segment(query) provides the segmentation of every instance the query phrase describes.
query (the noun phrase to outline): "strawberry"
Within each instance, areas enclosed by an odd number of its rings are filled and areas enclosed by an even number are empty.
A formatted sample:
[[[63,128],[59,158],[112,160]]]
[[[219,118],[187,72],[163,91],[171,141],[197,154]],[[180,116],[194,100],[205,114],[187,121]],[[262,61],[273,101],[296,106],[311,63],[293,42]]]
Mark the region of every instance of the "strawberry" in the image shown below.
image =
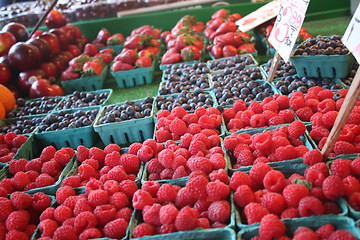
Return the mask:
[[[147,35],[137,34],[136,35],[130,36],[127,38],[124,44],[124,47],[127,48],[139,50],[141,50],[146,47],[149,46],[150,46],[150,42],[153,37]]]
[[[96,55],[99,52],[98,48],[93,44],[89,43],[85,45],[84,52],[85,54],[92,57]]]
[[[202,50],[204,48],[204,44],[203,41],[198,40],[194,40],[196,41],[192,44],[200,50]]]
[[[90,57],[84,54],[81,55],[76,57],[72,59],[69,63],[69,67],[74,71],[81,71],[83,67],[84,64],[90,60]]]
[[[129,64],[118,61],[115,61],[111,68],[112,72],[122,71],[127,70],[132,70],[133,68],[133,66]]]
[[[138,68],[146,67],[150,67],[152,66],[152,62],[151,58],[147,56],[142,56],[144,57],[140,57],[136,60],[135,65]]]
[[[214,59],[218,59],[222,57],[223,55],[223,50],[221,45],[214,45],[211,50],[211,54],[216,58]]]
[[[161,64],[165,65],[166,64],[172,64],[177,63],[182,61],[182,58],[180,53],[166,52],[163,56],[161,63]]]
[[[208,39],[212,40],[214,39],[210,39],[210,37],[215,31],[214,30],[210,28],[206,28],[204,32],[205,37]]]
[[[96,42],[103,43],[101,44],[106,44],[109,37],[111,36],[108,30],[104,28],[102,29],[98,32],[96,39]]]
[[[210,20],[207,24],[207,28],[209,28],[213,30],[214,31],[216,31],[219,27],[224,21],[224,19],[222,18],[215,18],[217,19]]]
[[[154,55],[149,51],[150,50],[144,49],[138,52],[138,56],[141,57],[147,56],[148,57],[153,58]]]
[[[95,59],[99,58],[100,59],[106,63],[107,64],[109,64],[113,59],[113,55],[110,53],[99,53],[95,55],[94,58]]]
[[[233,45],[234,47],[238,47],[242,44],[242,40],[240,36],[237,34],[233,32],[228,32],[230,33],[223,34],[219,36],[215,37],[214,42],[215,45],[224,45],[222,46],[229,45]]]
[[[202,22],[195,22],[197,23],[190,28],[195,32],[200,33],[198,32],[203,32],[205,27],[204,23]]]
[[[131,34],[130,34],[131,36],[134,35],[140,34],[141,32],[147,29],[152,29],[151,26],[147,25],[144,25],[136,29],[132,30]]]
[[[143,49],[144,50],[151,52],[153,56],[156,56],[159,52],[160,48],[150,46]]]
[[[165,37],[165,42],[167,45],[170,40],[175,40],[176,39],[171,33],[169,34]]]
[[[237,48],[231,45],[227,45],[223,47],[222,52],[223,50],[223,55],[224,57],[228,57],[236,55],[238,52]]]
[[[100,75],[103,69],[102,65],[98,62],[90,61],[84,64],[83,69],[84,75]]]
[[[116,61],[120,61],[124,63],[131,64],[129,65],[134,65],[137,57],[137,54],[135,50],[134,49],[130,49],[124,48],[121,53],[117,56],[116,56],[114,60]]]
[[[170,33],[171,35],[170,31],[165,31],[161,33],[160,37],[164,42],[166,38]]]
[[[181,50],[181,56],[184,62],[188,61],[199,60],[201,56],[201,53],[199,49],[193,45],[191,45],[186,47]]]
[[[242,18],[242,17],[239,13],[235,13],[230,15],[227,17],[227,20],[231,22],[235,22]]]
[[[69,70],[65,70],[67,71],[62,72],[61,77],[62,81],[72,80],[75,79],[80,78],[80,74],[74,71]]]
[[[178,36],[175,41],[175,45],[174,47],[179,51],[187,46],[192,45],[198,40],[193,36],[189,34],[182,34]]]
[[[114,57],[116,55],[115,51],[111,48],[105,48],[101,50],[100,49],[100,53],[109,53],[113,55]]]
[[[113,35],[107,39],[106,45],[119,45],[123,43],[124,41],[124,37],[121,33],[117,33]]]
[[[219,26],[215,32],[219,35],[222,34],[229,32],[236,32],[237,28],[236,24],[233,22],[225,22],[223,23]]]
[[[269,37],[271,32],[273,28],[273,25],[270,25],[266,27],[265,32],[265,37],[268,38]]]
[[[222,8],[223,9],[220,9],[214,13],[211,17],[212,19],[221,18],[225,19],[227,17],[228,13],[228,11],[227,10]]]
[[[151,39],[149,43],[149,46],[155,47],[159,49],[160,49],[160,42],[159,41],[155,39]]]
[[[257,50],[255,50],[255,45],[250,43],[246,44],[242,44],[238,49],[238,50],[240,54],[247,53],[253,53]]]
[[[250,42],[251,38],[251,35],[246,32],[237,32],[237,35],[241,37],[242,41],[247,43]]]

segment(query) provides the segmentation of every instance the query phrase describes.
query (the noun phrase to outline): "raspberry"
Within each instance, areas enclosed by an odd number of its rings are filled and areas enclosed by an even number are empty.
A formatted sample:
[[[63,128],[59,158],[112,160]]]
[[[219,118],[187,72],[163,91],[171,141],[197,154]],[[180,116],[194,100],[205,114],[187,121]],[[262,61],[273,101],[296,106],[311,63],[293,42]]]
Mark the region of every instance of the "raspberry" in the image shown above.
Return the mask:
[[[334,146],[333,148],[333,152],[337,155],[344,154],[352,154],[356,152],[355,147],[351,143],[343,141],[337,141]]]
[[[157,145],[155,140],[153,139],[148,139],[143,142],[143,147],[144,145],[147,146],[151,147],[155,155],[157,152]]]
[[[15,192],[10,195],[10,199],[12,203],[15,208],[15,209],[20,210],[25,209],[31,206],[32,204],[32,197],[28,194],[20,192]]]
[[[133,231],[133,237],[136,238],[142,237],[145,236],[151,236],[155,234],[155,230],[154,228],[151,224],[143,223],[136,226]]]
[[[23,232],[15,230],[10,230],[12,231],[7,232],[5,237],[4,238],[4,239],[9,240],[27,240],[30,238]]]
[[[157,192],[157,201],[160,202],[175,202],[177,194],[177,192],[173,185],[169,184],[163,184],[159,189]]]
[[[323,161],[323,156],[321,152],[317,149],[312,149],[314,150],[310,150],[304,154],[303,159],[303,163],[309,165],[313,165],[315,164]]]
[[[214,154],[210,156],[210,161],[212,164],[212,169],[218,170],[216,169],[222,169],[226,168],[226,160],[224,158],[223,154],[217,153]]]
[[[110,144],[108,145],[104,148],[105,155],[106,154],[108,154],[114,152],[120,152],[121,150],[120,146],[119,146],[116,144]]]
[[[324,214],[324,207],[321,201],[315,197],[311,196],[307,196],[307,197],[302,198],[299,203],[298,209],[301,217],[316,216]]]
[[[88,202],[90,206],[95,207],[99,205],[107,204],[109,201],[109,197],[108,192],[104,190],[99,189],[97,190],[91,191],[88,196]]]
[[[158,119],[169,116],[171,114],[170,111],[166,110],[162,110],[157,113],[157,117]]]
[[[56,200],[58,204],[63,204],[66,199],[71,196],[75,196],[76,195],[75,191],[72,187],[66,186],[62,187],[60,187],[56,192]]]
[[[304,121],[305,122],[309,122],[311,117],[312,116],[314,112],[313,111],[310,107],[304,107],[302,108],[301,108],[297,110],[296,111],[297,116],[301,119],[300,120]]]
[[[66,225],[62,226],[60,226],[54,233],[53,239],[56,240],[76,240],[78,239],[76,234],[75,231],[72,226]]]
[[[191,194],[187,187],[184,187],[179,190],[176,198],[175,203],[177,207],[181,208],[188,205],[192,206],[196,201],[197,199],[192,195]]]
[[[13,139],[17,136],[17,134],[13,132],[9,132],[7,133],[6,133],[3,140],[4,140],[5,144],[9,145],[10,147],[12,144]]]
[[[199,199],[204,197],[207,195],[206,188],[206,187],[208,183],[208,179],[205,177],[200,175],[191,178],[187,181],[186,186],[189,192],[193,198]]]
[[[36,179],[35,182],[37,188],[48,186],[55,184],[55,182],[54,178],[53,178],[47,174],[46,173],[42,173],[44,174],[40,174]]]
[[[132,204],[134,208],[141,210],[147,205],[152,205],[154,202],[154,200],[151,195],[147,191],[141,190],[137,190],[134,194]]]
[[[41,173],[45,173],[53,177],[55,177],[57,175],[60,168],[60,164],[57,162],[53,160],[51,161],[50,161],[43,163],[41,170]]]
[[[157,203],[156,203],[151,206],[145,206],[143,210],[143,218],[144,222],[151,224],[154,226],[161,226],[161,223],[159,218],[159,214],[161,207],[161,205]]]
[[[93,212],[92,211],[92,208],[89,206],[88,201],[84,198],[80,198],[75,204],[74,211],[73,209],[74,216],[76,216],[82,212],[89,211]]]
[[[54,216],[55,220],[59,223],[63,223],[66,219],[71,218],[73,215],[72,210],[68,207],[61,205],[57,207],[54,212]]]
[[[140,143],[136,143],[138,142],[131,144],[128,149],[128,153],[130,154],[137,155],[138,150],[142,147],[142,144]]]
[[[27,174],[23,172],[17,172],[11,180],[13,186],[14,186],[16,190],[22,191],[30,182],[30,180]]]
[[[257,128],[264,127],[266,123],[265,117],[263,115],[259,114],[257,114],[253,115],[250,119],[250,126],[254,128]]]
[[[209,175],[210,181],[214,181],[219,180],[224,183],[227,184],[228,184],[228,176],[225,170],[223,169],[218,169],[220,170],[215,170],[210,173]]]
[[[55,209],[51,207],[50,207],[46,209],[41,213],[41,214],[39,218],[40,221],[42,221],[46,219],[50,219],[54,220],[54,213]]]
[[[243,208],[244,207],[255,200],[254,195],[250,187],[246,185],[240,185],[236,190],[234,194],[234,199],[237,205]]]
[[[205,156],[205,154],[207,151],[207,150],[205,145],[206,144],[201,141],[192,141],[190,144],[189,149],[188,149],[191,155],[196,155],[200,152],[202,152]]]
[[[159,212],[159,217],[161,224],[170,224],[174,223],[177,216],[179,212],[177,208],[173,205],[172,204],[169,204],[162,206]]]
[[[98,222],[97,221],[97,216],[95,216],[95,214],[89,211],[84,211],[86,212],[81,212],[80,214],[76,216],[74,223],[74,228],[77,234],[78,234],[84,231],[85,229],[92,228],[96,227]],[[100,223],[102,223],[101,221],[104,219],[101,219]],[[114,214],[114,215],[116,214],[116,210]]]
[[[284,198],[280,193],[266,192],[261,199],[261,204],[269,210],[269,212],[278,215],[280,215],[282,212],[286,207],[286,203]]]
[[[120,159],[119,164],[124,167],[125,171],[128,173],[132,173],[136,174],[139,170],[140,164],[139,158],[135,155],[131,154],[123,154]]]
[[[331,90],[327,89],[325,89],[321,90],[321,91],[317,93],[317,95],[320,101],[323,101],[325,99],[332,99],[332,98],[334,94]]]
[[[26,170],[26,166],[28,162],[27,160],[22,158],[18,160],[14,159],[9,162],[9,172],[13,175],[14,175],[18,172],[25,172]]]
[[[73,188],[76,188],[81,186],[81,178],[78,176],[70,176],[66,178],[65,178],[62,183],[62,186],[69,186]]]
[[[281,213],[281,219],[292,218],[299,218],[300,216],[297,208],[293,207],[290,207],[286,209]]]
[[[175,220],[175,226],[178,231],[187,231],[192,230],[198,227],[198,214],[196,210],[192,208],[188,207],[183,207],[179,212]]]
[[[196,123],[198,122],[198,118],[196,114],[194,113],[191,113],[187,114],[181,119],[188,125],[192,123]]]
[[[224,200],[220,200],[222,201],[218,201],[211,203],[208,209],[209,219],[214,222],[226,223],[228,220],[230,216],[230,203]]]
[[[337,111],[328,111],[330,112],[326,112],[322,117],[322,120],[324,127],[329,128],[333,126],[337,117],[338,113]]]
[[[49,207],[50,207],[51,203],[51,200],[49,196],[41,192],[38,192],[33,195],[32,201],[32,205],[33,209],[39,212],[42,212]]]
[[[238,187],[242,185],[246,185],[250,187],[252,189],[254,184],[253,180],[251,178],[247,173],[239,171],[235,171],[237,172],[234,172],[230,180],[230,188],[235,191]]]
[[[289,109],[283,109],[285,110],[281,110],[278,114],[278,116],[282,117],[283,118],[285,123],[289,123],[293,122],[294,118],[294,113]]]
[[[294,121],[289,125],[288,129],[290,137],[297,138],[298,138],[304,134],[306,130],[305,124],[300,121]]]
[[[246,109],[246,105],[245,101],[244,101],[240,99],[236,101],[235,101],[233,105],[233,107],[236,112],[243,111]],[[224,111],[226,110],[225,108]]]
[[[40,159],[43,163],[52,159],[54,156],[56,152],[56,150],[53,146],[49,146],[45,148],[44,148],[41,153],[40,158]]]
[[[69,197],[64,201],[63,205],[68,207],[72,209],[72,211],[75,207],[76,203],[79,199],[80,198],[82,197],[80,196],[81,197],[77,196],[71,196]]]
[[[129,207],[124,207],[126,208],[119,209],[116,215],[116,218],[122,218],[126,220],[128,222],[130,221],[132,214],[133,210]]]
[[[85,229],[79,236],[79,240],[83,240],[92,239],[101,238],[102,236],[101,231],[99,229],[95,228],[88,228],[90,229]]]
[[[110,205],[100,205],[102,206],[98,206],[94,209],[94,213],[96,217],[98,225],[103,226],[107,224],[109,222],[115,219],[116,217],[117,212],[114,206]],[[80,214],[76,217],[77,218],[82,214]],[[75,223],[76,223],[76,219],[75,218]]]
[[[54,233],[59,226],[58,226],[57,222],[51,219],[46,219],[42,221],[41,221],[39,226],[39,230],[42,232],[41,237],[48,237],[52,238],[54,234]]]
[[[86,147],[81,145],[77,147],[76,154],[77,159],[81,162],[82,162],[89,158],[89,149]]]
[[[129,199],[131,199],[132,198],[134,193],[136,192],[138,188],[136,183],[133,181],[129,180],[125,180],[121,182],[119,186],[120,186],[121,191],[126,194]]]
[[[108,172],[108,180],[114,180],[120,182],[127,179],[128,177],[122,166],[116,166]]]
[[[355,192],[360,192],[360,184],[358,180],[354,177],[352,176],[348,176],[342,180],[344,185],[345,191],[345,195],[347,198],[351,197],[349,196]]]
[[[308,189],[306,186],[297,184],[290,184],[284,188],[283,193],[284,198],[288,206],[293,207],[298,207],[299,203],[300,200],[310,194]]]
[[[352,162],[351,160],[341,159],[336,159],[331,165],[332,176],[333,175],[339,176],[342,180],[343,179],[350,175],[351,171],[351,170],[350,166]]]
[[[138,156],[139,160],[145,162],[150,160],[154,155],[153,149],[151,147],[143,145],[138,151],[137,154],[137,158]]]
[[[68,155],[66,151],[64,150],[60,150],[56,152],[54,156],[54,160],[59,164],[61,165],[59,166],[63,166],[69,162],[70,162],[72,155]]]
[[[347,230],[344,230],[340,229],[335,231],[329,236],[328,240],[334,240],[338,239],[347,240],[356,240],[356,239],[351,233],[346,231]]]
[[[85,163],[82,163],[78,168],[78,174],[83,180],[87,180],[91,178],[96,176],[96,172],[94,168],[90,165]]]
[[[326,198],[330,200],[336,200],[343,196],[345,194],[345,190],[344,185],[340,177],[332,175],[333,176],[329,176],[323,181],[322,186],[323,192]]]
[[[187,113],[185,109],[183,107],[179,106],[174,108],[171,110],[171,115],[173,115],[173,116],[178,118],[181,119],[186,115],[187,115]]]
[[[331,224],[327,224],[322,226],[316,230],[316,235],[321,239],[328,239],[329,236],[335,231],[335,227]]]
[[[179,135],[183,135],[184,134],[188,131],[186,123],[182,120],[178,118],[174,118],[176,119],[172,120],[169,126],[170,131],[175,134]]]
[[[255,186],[256,186],[259,188],[262,186],[263,180],[267,172],[269,172],[271,169],[272,168],[268,165],[264,163],[257,163],[259,164],[255,164],[251,169],[250,168],[249,175],[254,182]]]
[[[263,111],[269,110],[270,111],[277,113],[279,112],[279,104],[274,100],[271,101],[267,103],[262,106]]]
[[[305,106],[305,102],[303,98],[301,97],[292,97],[289,102],[289,105],[294,111],[298,111],[296,110],[303,108]]]
[[[163,149],[158,155],[158,159],[161,165],[165,167],[166,168],[172,168],[172,166],[174,158],[174,152],[172,150],[168,149]]]
[[[85,188],[86,193],[89,194],[91,191],[101,189],[103,188],[103,183],[98,180],[94,179],[92,179],[86,183]]]
[[[104,151],[102,149],[95,147],[91,147],[89,150],[89,158],[91,158],[97,160],[101,163],[104,162],[104,159],[106,155]]]
[[[286,183],[284,175],[280,171],[274,170],[270,170],[272,171],[267,172],[263,180],[263,184],[266,189],[273,192],[282,192],[282,191],[286,185]]]
[[[187,163],[188,168],[192,171],[195,171],[200,170],[208,174],[212,171],[212,164],[210,160],[204,157],[193,157],[189,159]]]
[[[25,171],[37,171],[35,172],[39,173],[41,172],[42,164],[41,160],[38,158],[39,159],[35,159],[27,162],[25,167]]]
[[[30,219],[30,217],[29,213],[25,210],[19,210],[17,211],[11,212],[9,216],[7,218],[5,222],[6,227],[8,231],[15,230],[21,231],[25,231],[26,228]]]
[[[277,216],[273,214],[268,214],[261,219],[259,230],[259,234],[262,239],[266,240],[270,240],[275,238],[278,239],[285,234],[286,226]]]
[[[114,151],[112,152],[108,154],[107,153],[104,159],[105,165],[108,166],[112,168],[120,164],[120,157],[121,157],[119,152]]]
[[[31,237],[34,233],[37,227],[37,225],[31,224],[29,225],[28,225],[24,232],[30,239]]]
[[[229,195],[230,194],[230,190],[229,186],[223,183],[219,180],[214,181],[216,182],[209,182],[206,187],[207,194],[210,200],[213,202],[221,200],[225,200]]]
[[[360,158],[356,158],[351,162],[350,166],[351,170],[351,173],[352,175],[357,177],[360,176]]]
[[[288,97],[289,96],[282,95],[280,95],[275,98],[275,99],[279,106],[279,109],[284,109],[289,108],[289,105],[290,101]]]
[[[258,150],[265,150],[269,148],[269,147],[272,143],[271,133],[269,132],[265,132],[263,133],[259,133],[252,136],[252,140],[255,148]]]
[[[325,202],[324,205],[324,214],[333,214],[338,215],[336,214],[341,214],[342,211],[338,205],[334,202]]]
[[[142,185],[142,190],[143,190],[151,194],[151,196],[155,198],[157,195],[158,189],[159,191],[160,186],[159,182],[153,181],[147,181],[143,184]]]
[[[278,161],[290,160],[291,159],[297,158],[297,154],[296,149],[294,146],[290,145],[286,146],[281,146],[276,149],[275,152],[277,160]]]
[[[255,223],[260,222],[263,217],[269,214],[269,211],[264,207],[261,204],[252,202],[245,206],[244,211],[245,216],[249,225]]]

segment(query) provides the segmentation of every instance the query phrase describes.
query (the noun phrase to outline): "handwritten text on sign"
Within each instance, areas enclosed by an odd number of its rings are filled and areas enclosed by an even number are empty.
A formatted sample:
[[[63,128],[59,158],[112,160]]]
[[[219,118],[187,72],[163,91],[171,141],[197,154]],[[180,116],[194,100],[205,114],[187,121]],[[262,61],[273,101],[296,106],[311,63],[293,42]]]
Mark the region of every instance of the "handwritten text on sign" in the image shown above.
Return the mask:
[[[359,63],[360,61],[360,37],[359,39],[360,33],[360,4],[354,14],[352,19],[342,39],[343,42],[346,46],[353,54]]]
[[[273,45],[283,59],[287,62],[289,59],[304,20],[305,16],[310,0],[283,0],[282,4],[280,8],[279,12],[272,31],[269,38],[269,42]]]

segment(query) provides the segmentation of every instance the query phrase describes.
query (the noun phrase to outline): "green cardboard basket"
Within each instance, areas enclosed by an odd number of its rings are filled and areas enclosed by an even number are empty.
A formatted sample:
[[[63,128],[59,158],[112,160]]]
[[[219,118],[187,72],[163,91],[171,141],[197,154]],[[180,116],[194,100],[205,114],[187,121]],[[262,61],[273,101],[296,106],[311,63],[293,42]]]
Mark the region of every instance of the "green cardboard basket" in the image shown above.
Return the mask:
[[[99,75],[88,76],[84,76],[80,78],[66,81],[61,81],[62,86],[63,86],[67,93],[71,93],[74,91],[93,91],[98,90],[103,88],[107,76],[108,66],[105,66],[101,74]]]
[[[111,74],[115,79],[119,88],[125,88],[139,86],[149,84],[151,84],[153,80],[154,68],[155,61],[153,61],[153,65],[151,67],[143,68],[138,68],[129,70],[114,72],[111,71]]]
[[[109,45],[99,48],[99,50],[109,49],[113,49],[116,54],[120,54],[120,52],[121,52],[123,48],[123,44],[118,44],[120,45]]]
[[[79,145],[83,145],[87,147],[91,147],[97,143],[97,135],[93,128],[94,123],[97,121],[101,107],[97,106],[92,107],[82,108],[79,109],[65,110],[65,112],[72,113],[81,110],[88,111],[97,109],[98,111],[97,117],[95,119],[91,124],[91,125],[83,127],[70,129],[64,129],[55,131],[43,132],[36,132],[35,135],[38,140],[45,146],[51,145],[58,149],[62,147],[70,147],[76,149]],[[59,111],[53,113],[57,114]]]

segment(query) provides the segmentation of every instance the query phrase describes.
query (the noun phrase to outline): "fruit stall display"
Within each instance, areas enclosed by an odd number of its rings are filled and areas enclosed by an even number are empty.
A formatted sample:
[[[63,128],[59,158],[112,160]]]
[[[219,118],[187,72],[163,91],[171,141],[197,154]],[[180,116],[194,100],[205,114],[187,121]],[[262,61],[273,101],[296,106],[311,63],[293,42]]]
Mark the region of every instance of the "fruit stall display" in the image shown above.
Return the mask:
[[[360,239],[360,232],[355,222],[360,219],[360,137],[359,106],[355,106],[328,159],[323,158],[321,151],[334,123],[358,66],[351,58],[337,77],[305,75],[298,63],[287,63],[280,61],[274,82],[265,81],[273,60],[256,49],[256,32],[243,33],[237,30],[234,22],[246,14],[234,9],[212,9],[207,19],[187,13],[171,21],[168,28],[142,24],[124,32],[111,28],[94,29],[92,35],[87,36],[80,25],[66,24],[66,16],[57,11],[52,11],[46,21],[49,30],[37,30],[29,40],[29,31],[22,24],[8,23],[0,34],[4,47],[1,52],[0,79],[0,239],[6,239],[133,239],[275,239]],[[294,51],[294,58],[326,55],[342,58],[351,56],[337,34],[312,38],[308,35]],[[154,86],[156,92],[143,94],[138,100],[133,96],[125,101],[116,101],[119,88],[123,92]]]

